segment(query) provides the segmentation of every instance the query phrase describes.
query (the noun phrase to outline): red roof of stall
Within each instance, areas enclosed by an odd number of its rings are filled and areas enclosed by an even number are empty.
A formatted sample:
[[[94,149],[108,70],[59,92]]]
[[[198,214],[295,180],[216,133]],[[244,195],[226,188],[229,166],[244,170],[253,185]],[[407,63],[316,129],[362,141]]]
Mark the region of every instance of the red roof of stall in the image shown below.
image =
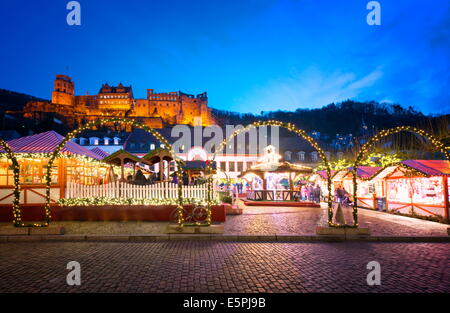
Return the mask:
[[[321,171],[317,171],[316,174],[320,175],[323,179],[327,179],[327,171],[325,170],[319,170]],[[333,177],[337,171],[335,170],[331,170],[331,177]]]
[[[91,150],[91,151],[98,155],[101,159],[103,159],[110,155],[109,153],[100,148],[96,147],[92,149]]]
[[[406,160],[401,162],[401,163],[413,168],[417,170],[428,176],[450,176],[450,161],[446,160]]]
[[[7,142],[11,148],[14,153],[52,153],[56,148],[62,141],[64,137],[54,131],[48,131],[46,132],[11,140]],[[71,141],[68,141],[65,146],[61,149],[61,153],[69,154],[84,155],[98,160],[102,159],[100,156],[90,150],[79,145]],[[4,152],[3,148],[1,151]]]
[[[365,179],[373,178],[371,177],[373,176],[383,169],[382,167],[361,166],[360,166],[358,166],[357,171],[357,177]],[[346,169],[350,172],[353,170],[353,167],[350,167]]]

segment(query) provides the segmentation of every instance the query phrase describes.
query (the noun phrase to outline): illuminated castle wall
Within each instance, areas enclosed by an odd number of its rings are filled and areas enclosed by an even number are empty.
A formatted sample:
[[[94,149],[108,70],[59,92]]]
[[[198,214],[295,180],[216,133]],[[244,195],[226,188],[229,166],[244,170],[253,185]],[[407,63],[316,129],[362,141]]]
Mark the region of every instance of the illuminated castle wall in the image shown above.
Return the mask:
[[[63,120],[63,122],[71,126],[79,125],[88,121],[106,117],[132,117],[153,128],[162,128],[166,124],[187,124],[194,126],[197,117],[201,117],[201,122],[203,126],[215,125],[215,121],[208,106],[208,100],[206,92],[195,96],[179,92],[157,93],[152,89],[147,89],[147,99],[135,99],[131,86],[126,87],[121,84],[114,86],[103,84],[97,95],[84,95],[76,96],[74,82],[67,75],[57,75],[54,84],[51,102],[34,101],[27,103],[24,109],[24,116],[28,118],[43,119],[47,113],[53,113]]]

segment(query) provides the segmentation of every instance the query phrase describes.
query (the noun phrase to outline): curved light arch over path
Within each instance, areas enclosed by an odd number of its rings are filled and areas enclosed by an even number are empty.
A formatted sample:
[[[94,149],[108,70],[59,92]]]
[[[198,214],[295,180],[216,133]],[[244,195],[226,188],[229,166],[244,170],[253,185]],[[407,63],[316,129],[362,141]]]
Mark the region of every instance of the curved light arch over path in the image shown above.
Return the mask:
[[[424,130],[415,127],[409,126],[399,126],[393,128],[382,130],[369,139],[361,148],[358,153],[355,160],[352,171],[353,179],[353,195],[354,199],[353,208],[353,226],[358,227],[358,221],[357,198],[357,170],[363,158],[372,146],[381,139],[387,136],[401,132],[408,132],[420,135],[425,138],[429,140],[436,150],[440,152],[450,161],[450,153],[445,149],[445,145],[438,139]]]
[[[13,167],[14,189],[13,194],[14,198],[13,203],[13,224],[18,227],[23,226],[28,226],[22,222],[21,212],[20,205],[20,168],[17,160],[15,156],[7,142],[0,138],[0,146],[4,149],[7,159],[11,160]]]
[[[327,174],[328,202],[328,225],[333,226],[332,220],[333,214],[332,205],[331,170],[329,162],[324,152],[315,139],[309,136],[304,130],[297,128],[294,124],[273,120],[267,121],[260,121],[249,124],[245,127],[240,129],[235,130],[228,138],[223,140],[217,149],[215,149],[212,160],[208,165],[208,172],[212,172],[212,162],[214,162],[216,156],[219,151],[223,151],[227,145],[229,141],[233,140],[236,136],[242,133],[246,133],[253,128],[256,128],[264,126],[275,126],[284,128],[296,134],[310,143],[310,144],[318,153],[321,159],[324,161],[326,169]],[[209,174],[208,185],[208,209],[209,215],[211,210],[210,207],[210,203],[212,188],[212,178]]]
[[[45,217],[45,221],[41,224],[35,226],[48,226],[51,219],[50,197],[51,177],[51,172],[53,163],[61,150],[66,144],[70,140],[83,131],[91,128],[95,126],[109,126],[108,124],[116,123],[142,129],[151,134],[168,148],[173,158],[177,164],[178,188],[178,198],[177,209],[178,213],[177,220],[179,225],[183,226],[182,188],[182,182],[181,178],[182,174],[182,167],[179,160],[174,153],[172,145],[167,140],[167,139],[154,129],[132,119],[120,118],[108,118],[106,119],[97,120],[89,122],[73,131],[69,132],[55,149],[52,154],[48,162],[46,177],[46,194]]]

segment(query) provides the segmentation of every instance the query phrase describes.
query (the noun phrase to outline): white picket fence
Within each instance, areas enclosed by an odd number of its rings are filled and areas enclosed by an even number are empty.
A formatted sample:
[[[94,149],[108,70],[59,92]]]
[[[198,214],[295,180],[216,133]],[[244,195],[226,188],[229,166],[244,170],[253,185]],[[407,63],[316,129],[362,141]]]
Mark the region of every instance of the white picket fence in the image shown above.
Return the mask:
[[[178,185],[170,182],[162,182],[154,184],[144,185],[136,185],[123,182],[116,182],[100,185],[84,185],[71,182],[67,182],[65,193],[66,198],[85,198],[98,197],[121,198],[148,199],[158,199],[177,198],[178,194]],[[201,185],[183,186],[182,190],[183,194],[183,198],[195,198],[206,199],[207,195],[207,184]]]

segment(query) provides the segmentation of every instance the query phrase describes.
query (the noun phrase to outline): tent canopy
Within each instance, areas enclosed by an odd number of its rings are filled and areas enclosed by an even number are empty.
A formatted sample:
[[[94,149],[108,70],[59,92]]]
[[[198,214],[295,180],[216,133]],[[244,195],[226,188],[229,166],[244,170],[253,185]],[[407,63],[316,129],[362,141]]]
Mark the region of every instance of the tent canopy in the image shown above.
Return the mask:
[[[133,164],[144,161],[138,157],[122,149],[121,149],[106,157],[105,157],[102,161],[106,163],[115,165],[120,166],[127,163],[133,163]]]
[[[64,137],[54,131],[48,131],[46,132],[11,140],[7,142],[11,148],[14,153],[52,153],[62,141],[63,141]],[[65,146],[61,149],[61,153],[72,155],[83,155],[95,159],[100,160],[103,158],[94,152],[71,141],[68,141]],[[0,151],[5,152],[2,148]]]

